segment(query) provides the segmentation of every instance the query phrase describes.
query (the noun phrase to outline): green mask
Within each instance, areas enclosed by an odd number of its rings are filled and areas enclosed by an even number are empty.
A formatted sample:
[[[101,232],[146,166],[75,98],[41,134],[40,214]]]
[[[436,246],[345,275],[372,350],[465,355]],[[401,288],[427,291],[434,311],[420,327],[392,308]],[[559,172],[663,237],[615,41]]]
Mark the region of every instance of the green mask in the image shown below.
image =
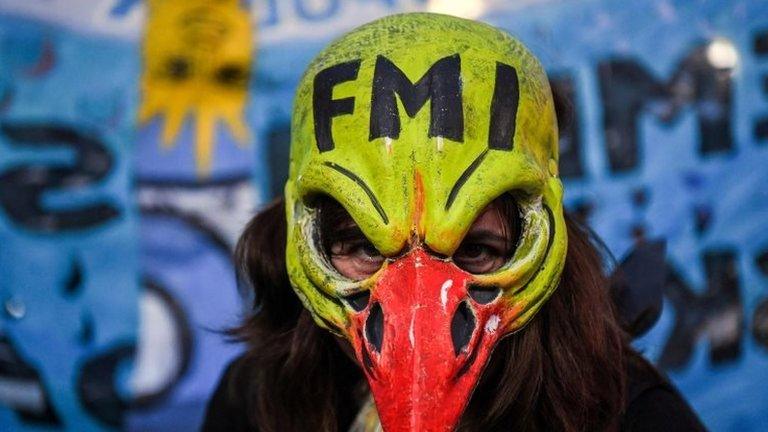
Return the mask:
[[[293,115],[290,172],[285,189],[288,227],[287,264],[292,285],[319,325],[350,340],[369,381],[385,431],[453,429],[497,341],[527,324],[558,285],[567,247],[562,205],[562,185],[557,174],[558,136],[554,106],[548,80],[539,62],[518,40],[491,26],[448,16],[429,14],[407,14],[387,17],[354,30],[328,46],[310,65],[298,87]],[[513,258],[495,272],[477,275],[458,269],[450,259],[476,217],[492,201],[506,192],[514,197],[520,212],[522,229]],[[379,271],[364,281],[349,280],[335,270],[317,241],[317,213],[311,203],[318,194],[338,200],[377,249],[388,258]],[[461,310],[468,333],[459,347],[454,326]],[[497,293],[495,297],[478,299],[471,294],[474,289]],[[349,301],[367,292],[364,306]]]

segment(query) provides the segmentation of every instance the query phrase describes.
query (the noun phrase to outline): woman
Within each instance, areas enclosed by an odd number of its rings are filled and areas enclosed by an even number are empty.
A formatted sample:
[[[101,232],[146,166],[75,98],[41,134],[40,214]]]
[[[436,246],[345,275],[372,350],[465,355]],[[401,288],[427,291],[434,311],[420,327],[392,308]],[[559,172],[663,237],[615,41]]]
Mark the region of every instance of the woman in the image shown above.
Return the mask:
[[[230,366],[209,406],[205,430],[311,431],[376,430],[380,422],[385,431],[594,430],[702,430],[702,426],[678,394],[631,349],[614,316],[598,254],[587,231],[564,215],[557,166],[557,132],[554,103],[547,79],[538,61],[519,41],[487,25],[445,16],[409,13],[382,19],[351,32],[329,46],[312,62],[299,86],[293,116],[290,172],[285,199],[276,201],[250,222],[237,247],[238,268],[257,293],[253,315],[235,334],[249,343],[248,352]]]

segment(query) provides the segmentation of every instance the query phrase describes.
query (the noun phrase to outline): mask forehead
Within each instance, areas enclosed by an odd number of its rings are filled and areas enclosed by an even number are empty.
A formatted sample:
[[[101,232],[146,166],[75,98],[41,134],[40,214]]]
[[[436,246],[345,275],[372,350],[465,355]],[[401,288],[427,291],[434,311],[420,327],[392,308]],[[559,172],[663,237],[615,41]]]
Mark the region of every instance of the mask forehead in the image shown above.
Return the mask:
[[[344,206],[379,250],[390,255],[400,252],[415,231],[433,250],[450,256],[476,215],[490,202],[503,192],[514,191],[533,197],[543,196],[557,170],[557,128],[548,81],[538,61],[515,39],[487,25],[455,18],[423,14],[413,14],[383,19],[359,29],[328,47],[309,68],[301,83],[295,100],[290,176],[285,195],[298,202],[315,193],[329,194]]]

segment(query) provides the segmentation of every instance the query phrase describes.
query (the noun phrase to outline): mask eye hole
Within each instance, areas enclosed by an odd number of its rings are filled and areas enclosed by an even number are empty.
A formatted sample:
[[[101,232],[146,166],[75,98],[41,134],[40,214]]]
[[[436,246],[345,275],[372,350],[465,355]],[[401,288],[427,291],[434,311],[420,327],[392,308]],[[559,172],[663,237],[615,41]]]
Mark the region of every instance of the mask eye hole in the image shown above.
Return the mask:
[[[455,313],[451,323],[451,334],[455,355],[458,356],[465,348],[469,344],[476,325],[476,320],[471,310],[466,301],[460,303]]]
[[[372,307],[366,322],[365,327],[366,335],[367,339],[377,352],[381,352],[384,334],[384,321],[383,312],[380,303],[375,303]]]
[[[370,291],[366,290],[355,294],[345,297],[346,302],[357,312],[361,312],[363,310],[368,306],[370,299]]]
[[[455,264],[460,268],[470,273],[477,274],[493,273],[511,259],[515,251],[520,233],[520,217],[518,208],[511,195],[505,194],[495,200],[486,207],[475,220],[452,257]]]
[[[488,287],[476,285],[470,285],[468,289],[469,296],[476,302],[479,304],[487,304],[492,302],[497,299],[502,290],[498,287]]]
[[[342,275],[353,280],[362,280],[371,276],[379,270],[385,261],[384,257],[364,234],[349,213],[336,201],[328,197],[318,197],[313,205],[318,211],[319,242],[325,255],[336,270]]]

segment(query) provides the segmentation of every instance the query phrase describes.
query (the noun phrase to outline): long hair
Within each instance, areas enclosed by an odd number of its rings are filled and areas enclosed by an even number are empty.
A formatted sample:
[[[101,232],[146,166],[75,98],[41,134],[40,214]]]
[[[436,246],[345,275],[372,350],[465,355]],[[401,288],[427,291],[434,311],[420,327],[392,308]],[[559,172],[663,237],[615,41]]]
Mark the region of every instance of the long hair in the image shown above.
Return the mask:
[[[567,258],[558,289],[526,327],[500,341],[493,353],[458,427],[459,431],[523,430],[528,431],[600,431],[617,429],[625,403],[626,361],[633,355],[627,339],[617,323],[596,241],[590,231],[566,215],[568,238]],[[358,365],[345,354],[335,336],[315,325],[290,286],[285,264],[286,225],[283,199],[277,199],[251,220],[238,242],[235,255],[239,276],[255,290],[252,316],[231,333],[248,344],[247,352],[235,371],[238,381],[246,384],[249,421],[256,429],[264,432],[339,431],[351,423],[367,391],[367,385]]]

